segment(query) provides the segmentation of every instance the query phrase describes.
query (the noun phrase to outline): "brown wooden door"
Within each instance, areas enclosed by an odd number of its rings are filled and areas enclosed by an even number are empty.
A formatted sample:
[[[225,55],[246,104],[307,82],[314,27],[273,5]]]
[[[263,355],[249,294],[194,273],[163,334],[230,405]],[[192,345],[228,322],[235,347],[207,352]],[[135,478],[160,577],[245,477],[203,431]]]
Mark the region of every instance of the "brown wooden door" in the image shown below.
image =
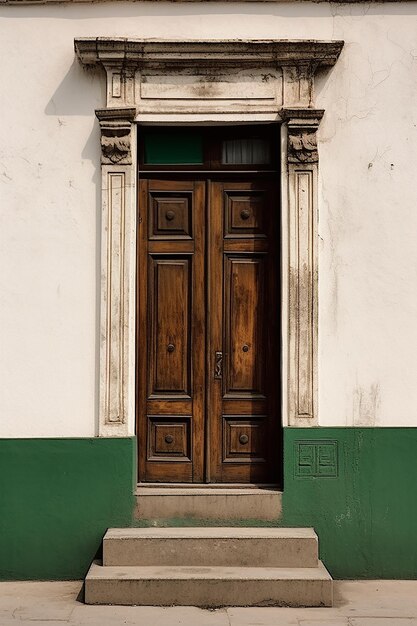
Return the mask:
[[[139,480],[165,482],[278,482],[280,467],[280,416],[278,263],[278,196],[275,184],[262,178],[234,182],[201,180],[193,181],[166,179],[144,179],[140,181],[138,233],[138,352],[137,359]]]

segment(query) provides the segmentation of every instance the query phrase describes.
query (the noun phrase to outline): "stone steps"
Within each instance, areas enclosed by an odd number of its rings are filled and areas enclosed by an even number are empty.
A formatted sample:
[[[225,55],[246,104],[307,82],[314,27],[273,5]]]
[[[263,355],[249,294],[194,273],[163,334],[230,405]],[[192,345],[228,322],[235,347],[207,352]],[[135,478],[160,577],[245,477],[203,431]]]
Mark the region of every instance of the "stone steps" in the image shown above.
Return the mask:
[[[127,605],[219,607],[226,606],[332,606],[332,582],[327,571],[321,563],[315,568],[229,567],[139,566],[103,566],[93,563],[87,576],[85,588],[85,600],[87,604],[104,604]]]
[[[193,566],[248,567],[252,566],[263,567],[316,567],[318,562],[318,539],[313,529],[307,528],[293,529],[279,528],[199,528],[138,528],[110,529],[106,534],[103,541],[103,566],[119,565],[128,566]]]
[[[332,606],[333,582],[324,566],[318,559],[318,540],[313,528],[194,528],[143,528],[109,529],[103,539],[103,564],[93,562],[85,581],[85,600],[87,604],[106,604],[168,606],[172,605],[210,607],[233,606]]]

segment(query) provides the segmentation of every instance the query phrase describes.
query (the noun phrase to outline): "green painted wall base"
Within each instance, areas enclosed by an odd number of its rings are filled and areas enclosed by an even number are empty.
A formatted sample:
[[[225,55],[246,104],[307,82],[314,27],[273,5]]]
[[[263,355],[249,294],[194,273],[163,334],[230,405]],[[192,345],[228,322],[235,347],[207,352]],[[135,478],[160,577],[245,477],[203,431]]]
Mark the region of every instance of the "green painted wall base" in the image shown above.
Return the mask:
[[[0,579],[6,580],[79,579],[83,578],[92,560],[100,548],[103,535],[109,526],[130,526],[132,519],[134,482],[136,478],[136,447],[135,438],[93,439],[0,439]]]
[[[417,428],[286,428],[284,432],[284,465],[283,526],[313,526],[319,535],[321,557],[333,576],[340,579],[369,578],[416,579],[417,575]],[[303,473],[332,472],[332,452],[323,448],[322,468],[311,462],[313,446],[304,448],[305,457],[300,459],[298,441],[314,442],[318,440],[337,442],[336,477],[299,477]]]

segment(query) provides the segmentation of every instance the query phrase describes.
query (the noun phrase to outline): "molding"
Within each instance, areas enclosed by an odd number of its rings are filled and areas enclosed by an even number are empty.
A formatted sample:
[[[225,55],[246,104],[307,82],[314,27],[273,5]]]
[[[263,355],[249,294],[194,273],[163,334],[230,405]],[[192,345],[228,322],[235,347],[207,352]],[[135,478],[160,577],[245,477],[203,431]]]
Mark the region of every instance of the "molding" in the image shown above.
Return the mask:
[[[156,40],[99,37],[95,38],[75,38],[74,45],[76,54],[83,65],[96,65],[121,64],[125,67],[132,66],[139,68],[151,66],[173,64],[177,67],[198,66],[215,63],[215,67],[225,64],[239,69],[243,63],[260,67],[264,63],[271,64],[277,67],[287,64],[313,63],[316,69],[320,67],[328,67],[334,65],[343,47],[344,41],[292,40],[279,40],[275,39],[255,40]]]
[[[101,128],[102,170],[102,262],[100,400],[99,433],[104,436],[125,436],[133,431],[135,412],[135,352],[136,202],[135,121],[170,123],[212,121],[250,121],[281,120],[287,136],[286,176],[288,187],[288,298],[284,310],[288,309],[288,339],[285,351],[288,355],[287,397],[282,405],[289,415],[284,424],[308,426],[317,424],[317,231],[318,127],[324,112],[314,108],[314,79],[316,70],[334,65],[343,47],[342,41],[283,40],[241,41],[174,41],[132,40],[124,38],[82,38],[74,41],[76,54],[82,64],[105,69],[107,83],[107,107],[96,112]]]

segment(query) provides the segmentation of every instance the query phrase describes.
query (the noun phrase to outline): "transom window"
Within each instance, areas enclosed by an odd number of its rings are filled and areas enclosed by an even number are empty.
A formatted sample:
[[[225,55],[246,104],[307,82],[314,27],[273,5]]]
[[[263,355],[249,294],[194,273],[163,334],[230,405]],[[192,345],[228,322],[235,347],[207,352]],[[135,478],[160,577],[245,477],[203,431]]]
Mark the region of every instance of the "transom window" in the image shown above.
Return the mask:
[[[139,166],[140,170],[170,169],[199,170],[271,170],[276,169],[278,160],[279,128],[275,123],[249,126],[245,125],[231,126],[177,127],[139,127]]]

